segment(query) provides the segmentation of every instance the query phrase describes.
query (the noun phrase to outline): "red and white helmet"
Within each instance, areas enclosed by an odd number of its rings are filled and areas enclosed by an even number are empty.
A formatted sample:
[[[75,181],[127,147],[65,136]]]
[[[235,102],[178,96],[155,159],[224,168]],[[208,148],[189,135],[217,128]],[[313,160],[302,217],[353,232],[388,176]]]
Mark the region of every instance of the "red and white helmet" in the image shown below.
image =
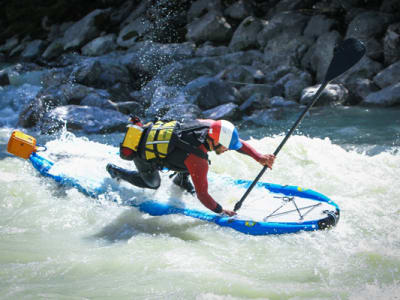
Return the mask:
[[[230,122],[225,120],[219,120],[212,122],[208,132],[209,137],[213,139],[215,143],[218,143],[227,148],[233,150],[237,150],[241,148],[242,144],[239,139],[239,135],[237,130],[234,125]]]

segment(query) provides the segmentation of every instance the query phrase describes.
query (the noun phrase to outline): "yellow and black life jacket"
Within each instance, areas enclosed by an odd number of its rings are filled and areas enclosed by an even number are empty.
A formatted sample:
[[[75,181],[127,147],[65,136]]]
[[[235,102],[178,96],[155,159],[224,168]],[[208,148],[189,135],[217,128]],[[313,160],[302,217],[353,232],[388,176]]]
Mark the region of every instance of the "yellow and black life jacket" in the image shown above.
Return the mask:
[[[204,159],[208,159],[208,155],[188,142],[180,138],[183,133],[200,129],[207,128],[207,126],[195,124],[196,126],[187,127],[183,126],[177,121],[170,121],[166,122],[158,121],[155,123],[150,123],[142,127],[135,125],[129,125],[124,139],[120,148],[120,154],[123,159],[132,160],[134,156],[140,155],[140,157],[146,160],[156,160],[158,161],[166,159],[171,152],[176,148],[181,149],[188,153],[192,153]]]

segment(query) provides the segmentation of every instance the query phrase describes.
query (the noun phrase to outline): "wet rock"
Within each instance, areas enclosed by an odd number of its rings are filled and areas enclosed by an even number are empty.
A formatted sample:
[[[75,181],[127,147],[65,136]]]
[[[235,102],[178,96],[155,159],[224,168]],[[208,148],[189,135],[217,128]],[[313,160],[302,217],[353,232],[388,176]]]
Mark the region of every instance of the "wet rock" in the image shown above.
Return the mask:
[[[187,95],[189,102],[197,105],[203,109],[209,109],[218,106],[218,105],[232,102],[237,104],[240,100],[240,93],[229,84],[219,79],[212,77],[201,77],[189,83],[184,89],[185,95]]]
[[[395,106],[400,104],[400,83],[396,83],[396,84],[386,87],[383,89],[368,95],[361,104],[365,105],[369,105],[387,107]]]
[[[274,108],[281,107],[294,107],[298,105],[298,103],[294,101],[288,100],[287,100],[284,98],[279,96],[275,96],[269,99],[269,103],[270,107]]]
[[[397,23],[390,25],[387,30],[384,37],[383,42],[384,60],[386,65],[388,65],[394,63],[399,60],[400,60],[400,23]]]
[[[257,48],[259,45],[257,39],[257,35],[263,29],[263,24],[261,20],[252,16],[249,16],[241,22],[241,23],[234,33],[228,47],[234,51],[246,50],[250,48]]]
[[[42,133],[52,133],[64,127],[68,130],[74,131],[81,130],[88,134],[99,133],[105,133],[119,131],[124,132],[127,120],[127,116],[115,110],[103,109],[96,107],[69,105],[67,106],[60,106],[48,111],[40,122],[39,126]]]
[[[395,63],[394,63],[378,73],[375,77],[374,75],[373,81],[381,88],[383,88],[394,84],[398,82],[399,82],[400,76],[400,61],[399,61]]]
[[[337,105],[342,104],[348,101],[349,92],[343,85],[337,84],[328,84],[323,91],[314,106],[331,105]],[[301,96],[300,103],[306,105],[310,103],[314,96],[317,91],[321,85],[319,83],[318,85],[304,89]]]
[[[222,8],[221,1],[219,0],[198,0],[193,2],[189,9],[187,13],[188,23],[192,22],[194,19],[199,18],[203,16],[209,12],[215,12],[222,13]]]
[[[116,49],[116,43],[115,45],[116,35],[114,34],[107,34],[109,35],[102,36],[95,39],[90,42],[84,46],[81,50],[83,55],[90,56],[99,56],[111,52]]]
[[[22,59],[29,60],[31,60],[40,56],[45,46],[45,43],[41,40],[35,40],[30,42],[29,42],[25,48],[20,55]]]
[[[117,39],[117,44],[121,47],[128,48],[132,46],[137,41],[151,31],[153,27],[152,23],[150,21],[143,17],[138,17],[138,18],[125,26],[120,32]]]
[[[213,120],[222,119],[234,119],[238,108],[238,105],[234,103],[230,102],[230,103],[223,104],[208,110],[203,111],[202,115],[207,119],[215,119]]]
[[[224,10],[224,14],[229,17],[233,19],[242,20],[249,16],[254,15],[253,7],[252,7],[248,1],[240,0],[228,7]]]
[[[254,112],[251,116],[243,116],[243,120],[247,123],[251,123],[257,125],[264,126],[269,125],[277,121],[278,120],[282,119],[283,115],[283,110],[280,108],[272,108],[270,109],[258,110]]]
[[[66,30],[63,39],[64,46],[64,50],[72,50],[80,48],[88,42],[93,39],[99,36],[102,28],[102,24],[105,24],[110,14],[110,10],[106,10],[96,9],[87,15],[79,21],[75,23]]]
[[[85,106],[93,106],[98,107],[104,109],[117,110],[117,108],[116,104],[109,99],[109,97],[94,92],[89,94],[80,101],[80,105]]]
[[[10,84],[10,79],[9,81],[8,73],[3,71],[0,71],[0,86],[5,86]]]
[[[262,109],[269,108],[269,100],[268,102],[269,97],[264,94],[260,93],[254,93],[244,102],[239,106],[239,110],[248,114],[249,113],[253,112],[254,110],[258,110]]]
[[[0,47],[0,52],[4,52],[6,53],[10,51],[18,45],[19,41],[18,37],[16,36],[14,36],[6,40],[6,42],[2,45]]]
[[[316,15],[312,17],[311,17],[304,31],[304,35],[307,36],[314,38],[317,38],[323,34],[327,33],[333,30],[337,25],[338,21],[327,17],[324,15]]]
[[[192,23],[188,24],[187,29],[186,39],[193,42],[199,43],[207,41],[218,42],[227,42],[231,39],[232,35],[232,27],[222,15],[213,11],[211,11],[202,17],[193,21]]]

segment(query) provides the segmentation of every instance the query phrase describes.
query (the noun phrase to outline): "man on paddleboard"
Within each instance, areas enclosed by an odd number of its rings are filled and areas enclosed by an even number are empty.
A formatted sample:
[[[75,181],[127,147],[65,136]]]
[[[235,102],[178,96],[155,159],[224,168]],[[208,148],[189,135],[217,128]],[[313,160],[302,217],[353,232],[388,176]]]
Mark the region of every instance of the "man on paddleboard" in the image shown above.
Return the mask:
[[[209,167],[209,162],[207,152],[212,151],[219,155],[229,150],[234,150],[250,156],[262,165],[271,168],[274,162],[275,156],[271,154],[260,154],[246,142],[239,138],[238,131],[231,122],[224,120],[204,120],[200,119],[182,123],[175,121],[164,122],[160,121],[143,125],[138,118],[132,118],[124,139],[120,146],[120,155],[122,159],[133,160],[138,171],[130,171],[111,164],[107,164],[107,170],[112,178],[123,179],[138,187],[156,189],[160,186],[161,180],[159,171],[165,167],[176,172],[173,182],[192,194],[196,193],[198,198],[204,206],[216,213],[223,213],[230,216],[236,215],[234,211],[224,209],[209,195],[207,175]],[[194,185],[189,180],[189,174]]]

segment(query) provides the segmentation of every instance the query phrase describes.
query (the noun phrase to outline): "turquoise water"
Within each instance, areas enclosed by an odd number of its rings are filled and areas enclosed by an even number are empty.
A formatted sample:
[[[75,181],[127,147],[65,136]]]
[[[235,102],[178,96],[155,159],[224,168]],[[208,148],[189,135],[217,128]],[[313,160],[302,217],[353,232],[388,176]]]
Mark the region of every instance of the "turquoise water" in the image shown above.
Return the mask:
[[[279,154],[274,169],[265,173],[261,181],[302,186],[325,194],[341,207],[341,220],[333,230],[275,236],[249,236],[205,222],[178,215],[153,217],[102,199],[96,200],[89,198],[75,190],[62,188],[50,180],[39,176],[28,162],[10,155],[6,151],[6,144],[11,133],[18,109],[9,102],[2,104],[0,112],[9,118],[0,129],[0,299],[399,299],[400,295],[400,174],[400,109],[354,108],[316,108],[310,112]],[[45,136],[29,130],[42,144],[51,143],[62,152],[67,146],[79,156],[79,149],[93,150],[93,156],[100,161],[116,150],[123,134],[85,136],[65,132],[61,135]],[[298,116],[298,112],[288,112],[282,120],[273,121],[261,128],[240,125],[240,134],[261,152],[272,153]],[[211,155],[211,172],[236,178],[253,179],[262,168],[248,157],[232,152],[220,156]],[[210,183],[209,192],[226,207],[232,209],[241,194]],[[183,194],[172,185],[165,174],[159,191],[138,191],[149,197],[160,197],[172,193],[184,201],[194,201],[190,195]],[[77,160],[65,167],[78,170],[81,166]],[[252,193],[245,202],[252,204]],[[36,92],[27,86],[27,94]],[[94,166],[93,176],[99,173]],[[99,152],[99,144],[105,145]]]

